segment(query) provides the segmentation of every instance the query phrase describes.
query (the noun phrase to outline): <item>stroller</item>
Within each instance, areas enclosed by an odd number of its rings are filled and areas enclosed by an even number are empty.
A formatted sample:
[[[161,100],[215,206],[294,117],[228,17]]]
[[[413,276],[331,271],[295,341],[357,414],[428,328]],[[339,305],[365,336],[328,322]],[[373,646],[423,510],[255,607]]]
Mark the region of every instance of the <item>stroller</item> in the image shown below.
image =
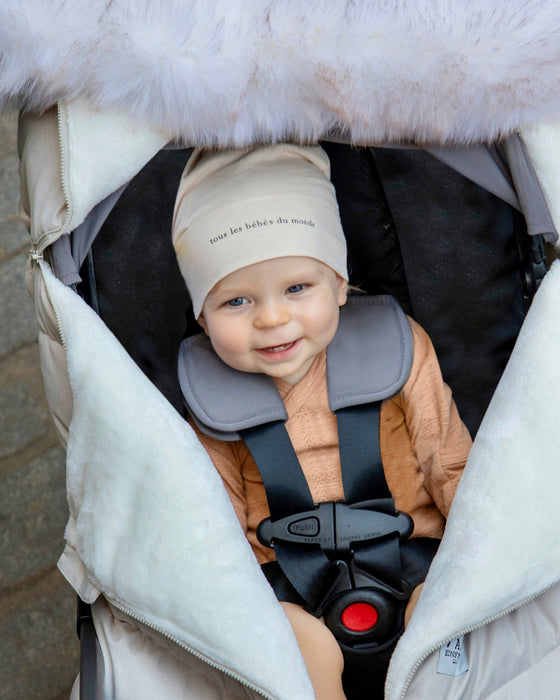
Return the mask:
[[[491,127],[465,117],[465,126],[450,120],[430,131],[428,118],[399,112],[402,124],[355,118],[362,104],[356,93],[326,110],[322,83],[305,83],[309,102],[303,102],[281,82],[284,111],[268,122],[263,111],[270,94],[264,89],[262,102],[239,105],[246,113],[231,126],[201,93],[198,122],[176,125],[162,106],[167,128],[146,127],[123,109],[97,109],[95,99],[68,98],[42,113],[25,112],[20,122],[22,209],[28,216],[32,242],[28,278],[37,309],[44,380],[53,418],[67,449],[69,519],[60,567],[82,601],[92,605],[95,640],[82,628],[84,647],[92,646],[82,674],[82,697],[129,698],[310,698],[314,696],[289,626],[250,552],[216,472],[184,420],[175,364],[180,339],[196,330],[170,242],[170,223],[177,183],[193,144],[236,144],[285,138],[321,140],[329,155],[351,261],[352,281],[373,293],[391,293],[431,334],[446,378],[475,443],[440,546],[415,613],[392,658],[385,690],[386,698],[509,698],[551,695],[558,682],[560,548],[555,530],[555,502],[558,494],[556,418],[560,412],[555,358],[560,272],[556,264],[545,274],[544,243],[555,241],[555,174],[547,160],[557,130],[552,126],[517,134],[530,120],[523,112],[517,122],[494,120]],[[269,7],[265,24],[235,13],[236,30],[266,26],[278,32],[278,54],[266,57],[268,69],[295,45],[281,33],[299,26]],[[308,27],[335,29],[336,12],[319,21],[311,6],[302,12]],[[344,14],[355,38],[363,15],[350,3]],[[106,17],[116,23],[122,3],[114,2]],[[330,76],[344,93],[336,67],[336,54]],[[452,146],[461,141],[479,141],[475,147]],[[221,33],[231,18],[212,25]],[[325,67],[317,58],[314,81]],[[270,627],[258,626],[264,610]]]

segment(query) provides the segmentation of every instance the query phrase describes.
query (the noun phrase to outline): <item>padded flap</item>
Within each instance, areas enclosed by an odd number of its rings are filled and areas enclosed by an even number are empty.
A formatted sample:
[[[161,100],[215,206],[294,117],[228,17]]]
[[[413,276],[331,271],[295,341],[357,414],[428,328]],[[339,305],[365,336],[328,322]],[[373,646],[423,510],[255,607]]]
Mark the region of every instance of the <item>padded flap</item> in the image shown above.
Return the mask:
[[[196,423],[204,433],[222,440],[234,440],[239,439],[238,431],[257,425],[278,420],[287,421],[288,415],[272,379],[266,375],[246,373],[230,368],[216,355],[207,336],[202,333],[183,340],[180,347],[178,370],[180,384],[184,399],[189,411]]]
[[[372,296],[351,296],[342,310],[338,331],[327,351],[327,376],[330,408],[334,412],[342,408],[383,400],[398,393],[408,378],[412,364],[412,333],[407,318],[393,297],[386,295]]]
[[[358,296],[350,298],[341,310],[339,328],[327,351],[327,380],[329,392],[329,404],[332,411],[349,406],[378,401],[391,397],[401,389],[409,375],[412,361],[412,333],[406,317],[394,299],[389,296]],[[227,366],[215,353],[207,336],[199,333],[183,341],[180,346],[178,370],[181,389],[189,412],[198,426],[204,433],[222,440],[237,440],[241,430],[277,420],[287,421],[288,415],[272,379],[265,375],[240,372]]]

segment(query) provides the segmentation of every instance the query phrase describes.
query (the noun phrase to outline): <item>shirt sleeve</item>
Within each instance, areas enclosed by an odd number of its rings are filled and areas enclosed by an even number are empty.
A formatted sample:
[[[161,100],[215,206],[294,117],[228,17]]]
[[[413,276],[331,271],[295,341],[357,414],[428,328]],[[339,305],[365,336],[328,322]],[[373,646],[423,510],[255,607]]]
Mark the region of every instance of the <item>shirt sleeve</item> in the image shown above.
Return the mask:
[[[424,484],[439,510],[446,519],[469,453],[472,443],[469,432],[461,420],[450,389],[443,380],[436,354],[431,341],[427,334],[418,323],[409,318],[413,334],[414,344],[413,364],[410,375],[401,393],[401,398],[412,445],[424,476]]]
[[[191,419],[190,424],[195,431],[199,440],[207,451],[222,480],[243,530],[247,535],[247,505],[242,470],[244,455],[243,444],[238,441],[221,441],[203,434]]]

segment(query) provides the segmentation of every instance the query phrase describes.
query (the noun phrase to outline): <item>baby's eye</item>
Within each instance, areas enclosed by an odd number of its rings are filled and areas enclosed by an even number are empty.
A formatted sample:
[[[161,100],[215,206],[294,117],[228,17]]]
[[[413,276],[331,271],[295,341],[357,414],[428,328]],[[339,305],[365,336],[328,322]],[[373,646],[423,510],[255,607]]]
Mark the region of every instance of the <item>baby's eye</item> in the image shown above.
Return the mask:
[[[246,298],[242,297],[239,297],[232,299],[227,302],[227,305],[233,307],[238,307],[242,305],[248,301]]]
[[[290,294],[294,294],[300,292],[304,289],[306,285],[304,284],[297,284],[290,286],[286,291]]]

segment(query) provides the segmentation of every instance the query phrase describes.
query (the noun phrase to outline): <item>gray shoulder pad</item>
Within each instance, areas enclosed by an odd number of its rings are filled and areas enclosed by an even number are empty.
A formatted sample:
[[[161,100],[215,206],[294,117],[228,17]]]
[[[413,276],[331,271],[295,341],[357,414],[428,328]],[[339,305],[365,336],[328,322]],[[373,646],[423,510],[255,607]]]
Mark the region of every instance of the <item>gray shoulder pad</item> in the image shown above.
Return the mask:
[[[356,296],[349,297],[345,306],[341,308],[340,324],[336,335],[327,350],[327,377],[330,407],[333,412],[341,408],[383,400],[398,393],[408,378],[412,364],[413,347],[412,332],[408,320],[400,307],[392,297],[384,295],[374,296]]]
[[[207,336],[202,333],[183,340],[179,349],[178,374],[180,385],[184,400],[191,416],[203,433],[222,440],[231,441],[240,439],[239,431],[261,424],[278,420],[286,421],[288,417],[286,410],[272,379],[265,375],[240,372],[229,367],[216,355]]]

